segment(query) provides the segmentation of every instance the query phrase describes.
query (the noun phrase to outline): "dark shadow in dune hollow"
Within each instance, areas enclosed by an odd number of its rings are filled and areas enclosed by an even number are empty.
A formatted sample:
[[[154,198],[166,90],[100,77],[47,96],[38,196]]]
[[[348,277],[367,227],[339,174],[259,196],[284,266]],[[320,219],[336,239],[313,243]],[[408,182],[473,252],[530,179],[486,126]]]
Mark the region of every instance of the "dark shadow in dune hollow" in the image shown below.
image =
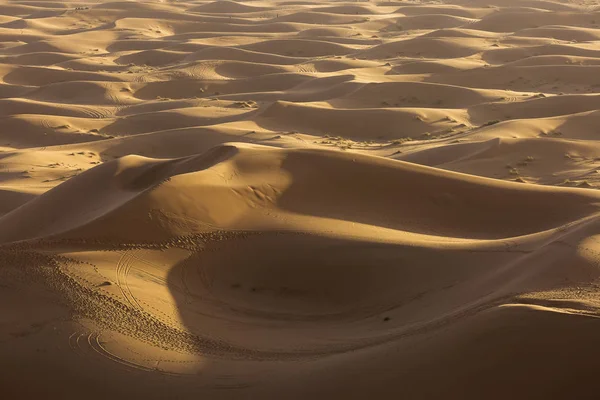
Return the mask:
[[[190,332],[202,337],[213,337],[232,346],[224,349],[198,346],[197,353],[210,359],[214,351],[234,364],[241,359],[256,362],[263,366],[271,362],[278,376],[293,377],[281,385],[272,382],[261,392],[274,395],[293,388],[291,398],[326,398],[346,389],[357,395],[403,395],[409,398],[432,399],[458,393],[465,399],[490,398],[499,399],[519,393],[518,398],[545,398],[556,395],[590,399],[591,388],[599,386],[593,378],[594,370],[600,366],[600,350],[595,350],[595,338],[600,332],[598,319],[588,316],[519,307],[503,308],[499,304],[521,302],[511,298],[522,288],[562,274],[564,285],[593,279],[599,272],[572,247],[553,244],[534,251],[504,248],[450,250],[337,239],[290,233],[266,233],[242,238],[208,243],[205,249],[171,269],[168,284],[182,320]],[[294,376],[308,362],[318,369],[328,366],[329,373]],[[569,302],[547,302],[530,299],[521,303],[553,307],[567,306]],[[251,385],[237,393],[254,393]],[[423,323],[423,329],[410,329]]]

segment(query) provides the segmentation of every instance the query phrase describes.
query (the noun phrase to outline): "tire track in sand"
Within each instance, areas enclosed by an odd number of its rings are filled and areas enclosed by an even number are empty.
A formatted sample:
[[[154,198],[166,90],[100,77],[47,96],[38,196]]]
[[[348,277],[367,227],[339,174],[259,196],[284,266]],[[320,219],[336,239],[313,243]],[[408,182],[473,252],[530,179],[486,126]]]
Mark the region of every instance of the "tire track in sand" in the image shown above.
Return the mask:
[[[122,294],[125,299],[132,307],[141,311],[144,311],[144,309],[137,300],[130,287],[128,283],[127,276],[130,271],[132,266],[133,258],[130,251],[125,251],[120,258],[117,263],[116,270],[116,282]]]

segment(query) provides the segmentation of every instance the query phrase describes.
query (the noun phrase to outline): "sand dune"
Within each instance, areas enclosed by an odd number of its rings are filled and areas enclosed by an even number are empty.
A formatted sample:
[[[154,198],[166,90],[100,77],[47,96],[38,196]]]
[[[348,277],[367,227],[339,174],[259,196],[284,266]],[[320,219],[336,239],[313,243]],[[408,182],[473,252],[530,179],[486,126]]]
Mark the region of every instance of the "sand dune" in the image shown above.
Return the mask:
[[[202,0],[87,2],[41,1],[0,1],[0,358],[0,387],[5,398],[282,399],[378,398],[427,399],[596,399],[599,387],[594,375],[600,359],[595,349],[599,326],[600,145],[597,140],[600,117],[600,4],[594,0],[569,1],[521,0],[423,2],[259,1]]]

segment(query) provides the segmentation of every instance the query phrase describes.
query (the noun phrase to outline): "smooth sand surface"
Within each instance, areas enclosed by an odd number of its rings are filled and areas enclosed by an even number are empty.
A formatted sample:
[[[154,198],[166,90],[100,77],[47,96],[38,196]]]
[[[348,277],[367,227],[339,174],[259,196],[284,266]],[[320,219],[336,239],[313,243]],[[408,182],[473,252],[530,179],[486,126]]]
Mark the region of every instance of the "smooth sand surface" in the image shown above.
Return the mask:
[[[599,1],[481,0],[347,2],[327,1],[56,1],[0,0],[0,398],[12,399],[598,399],[600,388],[600,151],[600,8]]]

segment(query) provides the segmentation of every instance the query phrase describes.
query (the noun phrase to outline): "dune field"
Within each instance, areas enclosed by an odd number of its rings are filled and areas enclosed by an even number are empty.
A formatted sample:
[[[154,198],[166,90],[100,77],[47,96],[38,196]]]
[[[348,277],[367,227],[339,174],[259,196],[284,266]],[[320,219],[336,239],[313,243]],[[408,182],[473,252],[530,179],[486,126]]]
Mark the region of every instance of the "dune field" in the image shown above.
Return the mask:
[[[321,2],[316,0],[210,1],[0,0],[0,397],[8,399],[598,399],[600,356],[600,9],[600,1],[490,0]]]

